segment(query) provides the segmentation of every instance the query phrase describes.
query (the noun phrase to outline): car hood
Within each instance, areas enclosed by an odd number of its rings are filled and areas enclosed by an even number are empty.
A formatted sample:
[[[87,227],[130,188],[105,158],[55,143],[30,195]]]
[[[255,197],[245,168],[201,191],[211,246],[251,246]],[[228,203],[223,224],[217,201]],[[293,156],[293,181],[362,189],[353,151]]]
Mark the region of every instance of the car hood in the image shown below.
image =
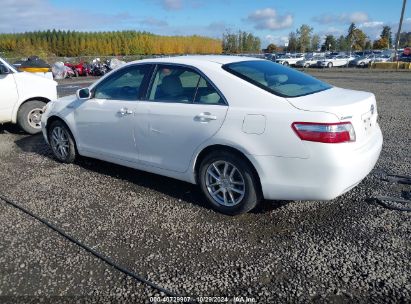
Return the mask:
[[[33,83],[41,85],[48,85],[52,84],[55,86],[59,85],[58,84],[57,82],[51,79],[46,78],[42,76],[33,73],[25,72],[19,72],[15,74],[19,79],[21,81],[27,81],[33,84]]]

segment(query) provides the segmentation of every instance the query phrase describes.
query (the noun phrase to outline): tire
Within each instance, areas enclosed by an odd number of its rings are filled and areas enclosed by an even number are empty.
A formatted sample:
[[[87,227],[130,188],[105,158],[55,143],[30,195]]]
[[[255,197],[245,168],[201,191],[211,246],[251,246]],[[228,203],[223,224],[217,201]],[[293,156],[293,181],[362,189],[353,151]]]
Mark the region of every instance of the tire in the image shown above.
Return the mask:
[[[286,60],[283,64],[285,66],[289,66],[289,64]]]
[[[56,159],[64,163],[73,163],[77,156],[77,152],[75,142],[71,132],[65,123],[60,120],[55,120],[57,121],[52,122],[49,128],[47,133],[50,146]]]
[[[29,134],[38,134],[41,130],[41,116],[43,113],[43,108],[46,104],[45,102],[37,100],[33,100],[25,102],[21,105],[18,111],[17,116],[17,122],[20,128],[24,131]]]
[[[330,61],[327,65],[328,68],[332,68],[333,67],[333,63],[331,62]]]
[[[211,153],[204,158],[199,167],[199,178],[200,186],[211,207],[221,213],[229,215],[236,215],[248,212],[257,206],[262,197],[257,176],[255,172],[248,162],[242,158],[232,153],[225,151],[217,151]],[[221,182],[217,185],[217,180],[215,177],[219,177]],[[226,175],[224,172],[227,163]],[[214,173],[214,178],[209,172]],[[235,169],[233,174],[233,167]],[[214,192],[214,196],[211,194]]]
[[[363,68],[365,67],[365,63],[364,62],[360,62],[359,65],[362,69]]]
[[[306,64],[305,63],[304,68],[309,68],[310,66],[310,64]]]

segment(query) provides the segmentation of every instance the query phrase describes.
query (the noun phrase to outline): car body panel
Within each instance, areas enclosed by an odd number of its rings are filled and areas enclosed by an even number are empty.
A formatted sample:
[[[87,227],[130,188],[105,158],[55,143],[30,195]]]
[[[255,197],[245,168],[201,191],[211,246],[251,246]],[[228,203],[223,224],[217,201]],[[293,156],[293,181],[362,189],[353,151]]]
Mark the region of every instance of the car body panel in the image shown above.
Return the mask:
[[[0,75],[0,86],[2,94],[0,98],[0,102],[7,106],[1,106],[0,111],[0,123],[11,122],[16,124],[17,118],[17,114],[21,104],[30,99],[36,99],[36,98],[48,101],[57,99],[57,82],[31,73],[23,72],[18,72],[6,62],[0,58],[0,63],[8,67],[11,72],[10,74]]]
[[[132,149],[131,157],[119,155],[123,152],[107,153],[103,148],[89,149],[83,144],[79,145],[78,152],[82,155],[104,160],[193,183],[198,183],[195,169],[200,153],[209,147],[224,146],[234,149],[241,153],[252,163],[258,174],[264,197],[268,199],[331,199],[343,193],[362,180],[369,172],[375,164],[381,151],[382,137],[380,129],[376,121],[377,115],[375,97],[370,93],[334,88],[302,97],[288,98],[277,96],[223,69],[222,65],[227,63],[259,59],[229,56],[186,56],[182,57],[142,60],[130,64],[174,64],[190,66],[205,74],[225,98],[227,105],[207,105],[152,102],[144,100],[126,106],[132,109],[133,115],[127,117],[129,128],[121,134],[129,141],[124,150]],[[308,122],[335,123],[344,121],[353,122],[358,141],[339,144],[329,144],[302,141],[295,133],[291,126],[295,121]],[[86,132],[77,126],[74,111],[81,111],[81,105],[86,102],[71,96],[51,103],[42,117],[43,133],[47,142],[47,127],[48,119],[53,116],[60,117],[69,127],[76,141]],[[206,111],[217,118],[207,125],[195,120],[195,116]],[[108,142],[122,130],[102,128],[102,132],[107,138],[100,140]],[[369,130],[365,130],[366,125],[361,122],[364,114],[372,126]],[[107,105],[107,110],[112,112],[116,109]],[[109,125],[116,121],[110,116]],[[114,143],[121,145],[115,138]],[[95,87],[101,80],[89,88]]]

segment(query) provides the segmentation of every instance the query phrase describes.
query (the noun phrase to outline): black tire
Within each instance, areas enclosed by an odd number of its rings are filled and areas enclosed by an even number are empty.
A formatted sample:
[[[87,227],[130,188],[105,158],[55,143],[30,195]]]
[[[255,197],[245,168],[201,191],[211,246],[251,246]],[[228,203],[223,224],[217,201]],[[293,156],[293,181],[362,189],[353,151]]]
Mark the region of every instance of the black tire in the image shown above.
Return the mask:
[[[77,153],[75,141],[72,134],[67,126],[64,122],[60,120],[55,120],[57,121],[52,122],[48,129],[47,133],[50,146],[53,152],[54,157],[61,162],[66,163],[73,163],[77,157]],[[59,149],[54,138],[54,131],[58,133],[61,131],[65,135],[62,137],[67,139],[67,149],[66,154],[62,153]]]
[[[32,100],[26,102],[20,106],[17,115],[17,122],[20,128],[24,131],[29,134],[36,134],[41,132],[41,127],[40,123],[41,115],[43,112],[43,108],[46,104],[45,102],[37,100]]]
[[[283,64],[285,66],[289,66],[289,64],[286,60]]]
[[[208,200],[212,208],[224,214],[231,215],[236,215],[248,212],[256,207],[262,198],[258,178],[255,172],[248,162],[241,157],[227,151],[217,151],[211,153],[204,158],[201,163],[199,169],[199,181],[201,189]],[[232,206],[226,206],[220,203],[212,197],[208,190],[207,183],[207,169],[212,166],[212,164],[220,161],[227,162],[234,166],[242,176],[244,183],[244,194],[241,200],[236,204]]]
[[[333,67],[333,63],[331,62],[330,61],[327,65],[328,68],[332,68]]]

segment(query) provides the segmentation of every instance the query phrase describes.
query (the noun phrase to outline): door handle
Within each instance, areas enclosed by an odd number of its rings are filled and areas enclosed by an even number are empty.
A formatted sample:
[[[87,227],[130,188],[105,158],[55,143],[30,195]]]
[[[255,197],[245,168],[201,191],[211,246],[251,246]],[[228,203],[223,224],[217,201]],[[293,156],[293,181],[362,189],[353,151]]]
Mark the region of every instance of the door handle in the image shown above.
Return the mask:
[[[203,112],[195,116],[195,120],[198,121],[203,122],[207,122],[213,120],[217,120],[217,116],[210,114],[212,113],[207,112]]]
[[[122,108],[117,112],[122,116],[124,116],[133,114],[133,111],[128,109],[129,108]]]

